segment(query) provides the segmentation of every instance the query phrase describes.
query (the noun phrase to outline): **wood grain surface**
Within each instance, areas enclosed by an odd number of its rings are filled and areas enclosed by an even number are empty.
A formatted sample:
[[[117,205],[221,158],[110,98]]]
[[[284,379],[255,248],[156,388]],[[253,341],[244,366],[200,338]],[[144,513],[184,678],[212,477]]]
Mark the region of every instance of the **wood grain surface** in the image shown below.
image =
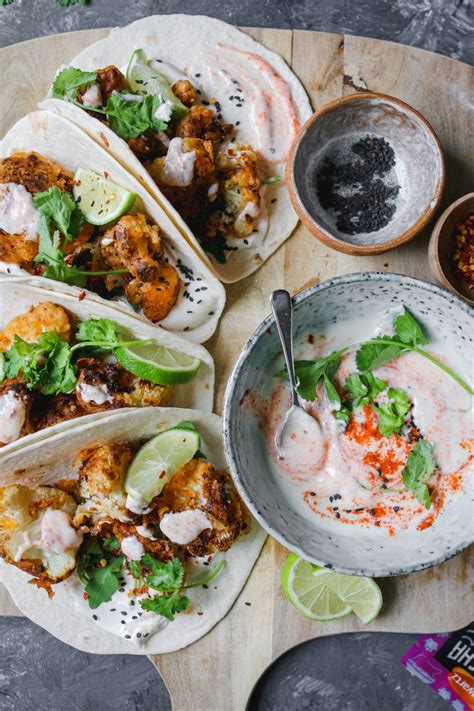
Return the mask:
[[[352,630],[429,632],[455,629],[468,623],[472,617],[470,603],[472,558],[469,551],[430,570],[380,581],[385,601],[382,614],[366,629],[353,615],[332,623],[316,623],[303,618],[283,597],[279,583],[279,572],[287,552],[272,540],[268,539],[254,570],[230,614],[203,639],[181,652],[151,658],[162,674],[169,689],[175,711],[241,711],[256,680],[271,660],[292,646],[309,638]],[[473,137],[468,125],[474,88],[474,74],[469,66],[419,49],[358,37],[302,31],[251,29],[245,31],[283,56],[306,86],[315,109],[347,93],[365,89],[391,94],[411,104],[426,117],[440,137],[447,156],[447,183],[442,206],[470,190],[474,184]],[[217,379],[216,410],[221,413],[224,390],[240,348],[269,311],[269,295],[275,287],[287,288],[292,293],[336,275],[365,270],[392,271],[430,280],[427,258],[427,233],[399,249],[380,256],[354,257],[326,249],[300,225],[287,243],[255,274],[227,288],[227,305],[217,332],[207,345],[216,360]],[[44,96],[57,68],[89,43],[103,37],[107,30],[89,30],[34,40],[0,50],[0,70],[2,78],[2,100],[1,135]],[[0,590],[0,614],[18,614],[5,592]]]

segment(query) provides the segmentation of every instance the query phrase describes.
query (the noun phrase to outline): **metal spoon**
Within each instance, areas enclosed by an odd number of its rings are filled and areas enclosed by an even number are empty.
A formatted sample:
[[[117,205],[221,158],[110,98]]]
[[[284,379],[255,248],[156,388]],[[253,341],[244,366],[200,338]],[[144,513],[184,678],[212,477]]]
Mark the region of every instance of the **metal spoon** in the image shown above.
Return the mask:
[[[303,436],[303,441],[311,442],[312,446],[320,444],[322,449],[322,432],[319,422],[309,413],[303,407],[298,395],[293,356],[292,317],[292,301],[289,293],[284,290],[277,290],[272,293],[270,301],[282,347],[291,391],[291,406],[287,411],[282,423],[275,433],[275,444],[279,458],[285,459],[285,438],[293,433],[297,433]]]

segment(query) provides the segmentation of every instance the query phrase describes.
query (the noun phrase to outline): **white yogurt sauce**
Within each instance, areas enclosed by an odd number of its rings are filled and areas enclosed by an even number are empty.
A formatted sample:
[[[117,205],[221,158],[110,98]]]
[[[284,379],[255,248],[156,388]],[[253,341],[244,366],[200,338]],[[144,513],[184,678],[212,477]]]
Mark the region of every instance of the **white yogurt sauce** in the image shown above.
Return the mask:
[[[22,543],[18,547],[14,557],[14,561],[17,562],[21,561],[22,558],[25,552],[26,552],[35,545],[31,539],[28,531],[25,531],[22,533],[23,539]]]
[[[213,527],[208,518],[202,511],[189,509],[181,512],[164,514],[160,522],[160,530],[173,542],[181,545],[185,545],[195,540],[203,531]]]
[[[171,186],[184,187],[190,185],[193,179],[196,156],[196,151],[182,152],[183,138],[176,137],[171,140],[164,163],[161,176],[164,183]]]
[[[157,539],[154,535],[152,530],[148,527],[145,525],[140,525],[135,527],[138,534],[150,540],[157,540]]]
[[[100,108],[102,105],[102,96],[100,87],[98,83],[92,83],[87,89],[82,96],[82,104],[87,107],[94,108]]]
[[[41,537],[39,543],[39,547],[45,550],[51,550],[56,553],[63,553],[73,548],[78,548],[82,541],[82,535],[72,527],[69,514],[59,509],[48,508],[44,513],[41,520]]]
[[[305,477],[319,470],[324,460],[326,445],[322,428],[317,419],[302,408],[297,406],[292,406],[285,415],[281,428],[277,430],[275,437],[275,445],[280,465],[290,469],[300,476]]]
[[[126,500],[126,508],[133,513],[140,515],[150,512],[152,510],[148,507],[148,503],[143,499],[137,499],[133,497],[129,494]]]
[[[155,112],[154,116],[158,119],[166,122],[170,121],[172,114],[173,107],[170,101],[163,101],[158,107]]]
[[[12,182],[0,184],[0,228],[8,234],[15,235],[25,234],[27,239],[37,241],[38,235],[39,211],[34,207],[32,195],[23,186]]]
[[[143,103],[144,99],[144,97],[140,95],[136,94],[128,93],[124,93],[114,90],[112,93],[122,99],[126,101],[133,101],[139,103]]]
[[[3,444],[8,444],[18,439],[25,422],[26,416],[26,406],[22,399],[18,397],[12,389],[0,396],[0,442]]]
[[[131,560],[137,561],[141,559],[145,551],[144,545],[141,542],[136,536],[129,536],[121,540],[121,549],[125,556]]]
[[[101,405],[107,402],[113,402],[113,396],[109,392],[105,384],[101,384],[96,386],[81,382],[78,386],[79,393],[84,402],[93,402],[99,405]]]
[[[308,443],[296,425],[295,432],[285,442],[286,457],[280,460],[274,437],[291,402],[287,385],[279,382],[267,405],[265,430],[270,464],[276,481],[295,510],[311,522],[318,515],[318,526],[351,524],[373,526],[375,521],[392,535],[406,527],[430,525],[443,503],[425,510],[402,484],[401,474],[411,447],[406,436],[381,437],[378,432],[378,418],[371,409],[356,408],[350,426],[345,430],[337,420],[320,385],[316,401],[304,404],[320,422],[323,434],[322,446],[318,436]],[[448,500],[458,492],[462,493],[473,470],[471,460],[473,445],[473,418],[472,397],[449,376],[416,352],[409,352],[374,370],[374,374],[387,382],[389,387],[397,387],[406,391],[413,405],[411,412],[416,428],[434,448],[435,463],[439,468],[429,483]],[[362,318],[329,325],[322,341],[309,346],[306,338],[295,346],[296,359],[318,358],[342,347],[372,337],[375,331],[387,333],[398,310],[393,309],[374,318]],[[457,352],[441,339],[423,347],[466,378],[466,368]],[[336,379],[340,386],[349,374],[356,371],[354,351],[344,355]]]

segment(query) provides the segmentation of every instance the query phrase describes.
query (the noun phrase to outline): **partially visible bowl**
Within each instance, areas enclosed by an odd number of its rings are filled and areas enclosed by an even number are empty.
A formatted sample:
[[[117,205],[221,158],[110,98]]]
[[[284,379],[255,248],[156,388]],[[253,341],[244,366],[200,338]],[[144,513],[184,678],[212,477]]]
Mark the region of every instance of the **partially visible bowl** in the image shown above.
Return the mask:
[[[449,206],[438,219],[432,233],[429,248],[429,262],[432,273],[437,282],[474,305],[474,290],[470,290],[458,271],[453,260],[453,254],[455,246],[455,232],[456,224],[463,221],[474,213],[474,192],[461,197]]]
[[[335,250],[354,255],[378,254],[394,248],[414,238],[430,220],[439,205],[445,182],[445,167],[443,151],[437,135],[423,116],[413,108],[399,99],[379,93],[357,93],[340,98],[324,106],[309,119],[293,143],[286,169],[286,180],[294,208],[309,231],[322,242]],[[350,235],[338,229],[336,212],[322,206],[316,183],[316,176],[325,160],[341,152],[346,155],[353,142],[367,136],[385,139],[394,151],[396,164],[386,178],[387,184],[395,180],[400,186],[398,195],[391,200],[396,210],[388,223],[376,231]]]
[[[306,559],[344,573],[379,576],[398,575],[423,569],[442,562],[465,548],[474,538],[472,522],[472,502],[467,492],[460,491],[454,503],[446,507],[431,527],[421,531],[411,527],[390,535],[380,528],[332,522],[330,531],[317,516],[308,519],[281,488],[269,463],[266,438],[253,405],[267,400],[275,382],[274,374],[281,367],[274,361],[282,353],[273,317],[269,315],[243,348],[227,386],[223,418],[225,454],[238,490],[254,516],[270,535],[287,548]],[[359,273],[335,278],[305,290],[294,297],[294,330],[295,342],[311,333],[324,333],[325,327],[335,322],[350,323],[351,319],[367,318],[403,303],[408,304],[421,319],[428,330],[433,344],[449,344],[454,350],[455,357],[469,373],[469,359],[474,338],[474,315],[468,305],[440,287],[397,274]]]

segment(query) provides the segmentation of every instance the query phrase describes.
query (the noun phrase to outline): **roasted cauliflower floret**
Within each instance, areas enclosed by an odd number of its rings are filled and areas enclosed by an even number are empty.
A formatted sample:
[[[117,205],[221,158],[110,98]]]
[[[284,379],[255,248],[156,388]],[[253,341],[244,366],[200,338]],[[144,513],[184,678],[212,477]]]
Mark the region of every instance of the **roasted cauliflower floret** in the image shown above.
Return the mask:
[[[159,532],[149,527],[140,526],[134,523],[119,523],[117,522],[113,524],[112,531],[122,544],[123,539],[132,537],[136,538],[143,546],[143,552],[147,552],[157,560],[165,562],[179,556],[180,550],[179,546],[154,534]],[[143,531],[147,532],[147,536],[143,535]]]
[[[117,67],[113,65],[110,65],[96,71],[97,79],[101,92],[103,105],[106,105],[109,98],[114,91],[127,91],[127,82],[125,77]]]
[[[128,139],[127,142],[129,147],[141,162],[144,162],[166,154],[167,148],[161,139],[159,135],[151,131],[147,131],[137,138]],[[164,141],[168,142],[165,136]]]
[[[25,234],[17,235],[10,235],[0,229],[0,261],[18,265],[20,267],[29,271],[33,269],[33,261],[38,253],[38,242],[27,238]]]
[[[43,333],[48,332],[55,332],[59,334],[63,340],[68,341],[71,335],[71,320],[66,310],[62,307],[50,302],[42,302],[31,307],[27,312],[12,318],[4,329],[3,334],[12,343],[17,336],[30,343],[36,342]]]
[[[143,312],[148,319],[155,323],[163,320],[175,304],[179,295],[180,281],[177,271],[173,266],[166,263],[162,265],[160,275],[156,281],[144,282],[139,279],[133,279],[126,285],[125,290],[126,295],[129,302],[142,308]]]
[[[91,358],[82,358],[77,361],[78,377],[75,391],[79,405],[83,408],[85,413],[89,413],[126,407],[137,407],[164,406],[170,401],[172,394],[172,387],[157,385],[133,375],[118,363],[107,363]]]
[[[19,485],[0,488],[0,555],[7,561],[38,579],[36,584],[49,590],[51,585],[68,577],[76,567],[76,556],[83,537],[73,526],[72,521],[76,506],[74,499],[68,494],[52,486],[39,486],[34,489]]]
[[[35,152],[14,152],[10,156],[0,160],[0,183],[16,183],[24,186],[32,194],[44,191],[53,186],[57,186],[61,191],[72,191],[73,185],[73,173],[64,169]]]
[[[194,86],[190,81],[185,79],[181,79],[174,83],[172,87],[172,90],[175,95],[185,106],[189,108],[197,102],[198,98],[197,92]]]
[[[26,385],[22,382],[21,378],[16,378],[12,379],[7,379],[0,383],[0,448],[15,441],[35,430],[31,421],[31,415],[32,409],[35,399],[35,393],[28,389]]]
[[[151,504],[153,512],[144,516],[144,521],[154,522],[161,521],[166,514],[197,510],[206,516],[210,525],[202,531],[196,539],[184,545],[184,549],[188,555],[200,557],[227,550],[237,538],[249,528],[250,518],[236,491],[230,476],[225,472],[215,470],[211,464],[199,459],[193,459],[178,471],[170,482],[166,484],[160,496],[156,497]]]
[[[106,231],[101,243],[101,254],[106,263],[113,269],[127,269],[136,278],[146,281],[156,280],[160,275],[160,261],[163,255],[160,235],[158,226],[149,224],[144,214],[140,213],[134,215],[127,215],[123,217],[112,227]]]
[[[209,190],[217,181],[214,163],[214,150],[212,142],[195,138],[185,138],[179,143],[171,145],[168,153],[165,157],[159,158],[147,165],[147,169],[163,193],[188,223],[194,225],[205,217],[209,198]],[[193,156],[191,163],[192,171],[188,173],[182,166],[182,157],[189,154]]]
[[[79,417],[86,414],[77,401],[75,393],[69,394],[62,394],[51,396],[43,396],[39,398],[32,411],[31,415],[32,431],[36,432],[47,427],[51,427],[62,422]]]
[[[234,146],[218,153],[216,159],[216,165],[219,181],[221,202],[217,205],[217,210],[211,213],[207,221],[206,230],[207,237],[214,237],[219,233],[240,238],[245,238],[252,234],[260,214],[261,202],[259,191],[261,184],[257,168],[257,156],[249,146]]]
[[[111,443],[80,452],[75,461],[81,464],[76,492],[78,497],[81,501],[75,513],[74,522],[76,526],[87,525],[96,532],[105,524],[109,524],[114,520],[123,522],[131,520],[126,508],[126,496],[124,488],[124,479],[133,456],[132,450],[124,445]]]
[[[184,138],[191,137],[198,138],[215,142],[223,139],[232,129],[232,125],[226,124],[222,124],[218,117],[216,108],[212,108],[208,106],[199,105],[191,107],[189,112],[177,123],[175,133],[176,136]]]

